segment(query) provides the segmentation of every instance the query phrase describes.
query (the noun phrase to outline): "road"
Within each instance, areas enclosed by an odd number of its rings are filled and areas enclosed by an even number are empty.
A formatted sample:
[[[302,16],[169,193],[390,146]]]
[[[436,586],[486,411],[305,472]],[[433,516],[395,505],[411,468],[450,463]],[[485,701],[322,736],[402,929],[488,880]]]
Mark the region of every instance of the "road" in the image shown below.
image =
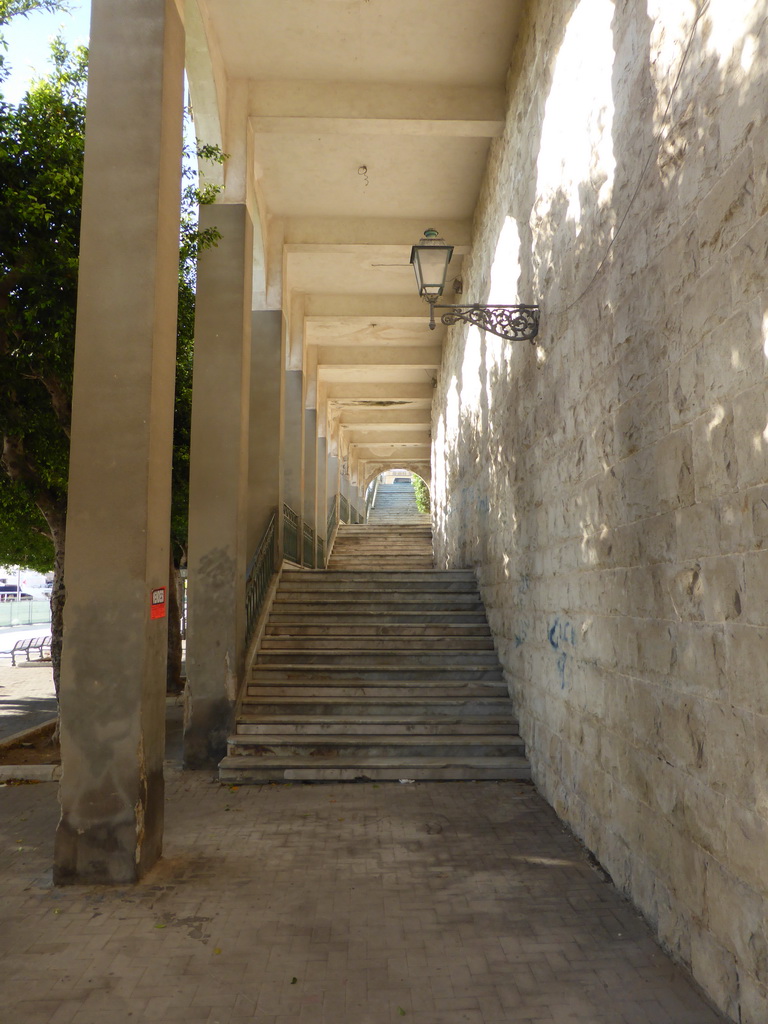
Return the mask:
[[[20,661],[15,668],[11,665],[10,650],[19,639],[48,635],[50,625],[41,624],[36,626],[14,627],[0,629],[0,741],[22,730],[43,723],[56,715],[56,703],[50,662],[42,663]]]

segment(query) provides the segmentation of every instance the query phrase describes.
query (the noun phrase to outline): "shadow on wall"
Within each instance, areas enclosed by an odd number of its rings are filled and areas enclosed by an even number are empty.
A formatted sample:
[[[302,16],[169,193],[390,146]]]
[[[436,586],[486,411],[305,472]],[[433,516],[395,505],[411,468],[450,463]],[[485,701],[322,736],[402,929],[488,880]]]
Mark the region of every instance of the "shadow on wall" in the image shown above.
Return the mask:
[[[558,8],[538,4],[513,62],[507,131],[494,145],[465,282],[471,301],[541,302],[539,350],[468,331],[451,331],[436,398],[434,485],[437,564],[475,567],[540,786],[722,1008],[745,1021],[766,1020],[768,847],[768,704],[764,684],[768,647],[768,397],[766,393],[768,205],[768,43],[765,2],[617,4],[585,0]]]

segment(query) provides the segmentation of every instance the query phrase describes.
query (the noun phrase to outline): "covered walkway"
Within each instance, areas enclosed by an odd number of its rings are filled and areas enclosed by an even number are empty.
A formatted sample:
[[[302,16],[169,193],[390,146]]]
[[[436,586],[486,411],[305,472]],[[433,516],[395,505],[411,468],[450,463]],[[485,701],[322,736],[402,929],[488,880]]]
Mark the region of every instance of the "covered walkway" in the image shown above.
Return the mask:
[[[589,862],[584,851],[530,785],[511,782],[241,787],[233,791],[211,784],[211,776],[166,765],[168,803],[164,860],[137,886],[54,888],[50,881],[51,845],[58,809],[54,784],[0,788],[0,898],[4,920],[0,951],[4,963],[0,1019],[31,1024],[127,1024],[131,1021],[196,1024],[524,1024],[714,1024],[721,1019],[695,991],[687,975],[664,956],[636,912]]]

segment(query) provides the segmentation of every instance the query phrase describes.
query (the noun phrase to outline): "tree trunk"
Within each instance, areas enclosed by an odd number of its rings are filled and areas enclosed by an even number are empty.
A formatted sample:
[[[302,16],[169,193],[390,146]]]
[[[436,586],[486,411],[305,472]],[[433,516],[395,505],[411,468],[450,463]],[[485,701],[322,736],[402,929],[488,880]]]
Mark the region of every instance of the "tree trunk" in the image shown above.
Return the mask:
[[[169,571],[168,606],[168,639],[166,693],[178,693],[182,688],[181,674],[182,660],[181,613],[181,604],[179,590],[180,583],[179,570],[174,564],[173,551],[171,548]]]
[[[66,595],[64,571],[66,525],[66,513],[62,511],[54,513],[49,510],[44,513],[50,529],[54,547],[54,577],[51,595],[51,656],[53,672],[53,679],[57,701],[59,697],[59,693],[63,632],[63,617]]]

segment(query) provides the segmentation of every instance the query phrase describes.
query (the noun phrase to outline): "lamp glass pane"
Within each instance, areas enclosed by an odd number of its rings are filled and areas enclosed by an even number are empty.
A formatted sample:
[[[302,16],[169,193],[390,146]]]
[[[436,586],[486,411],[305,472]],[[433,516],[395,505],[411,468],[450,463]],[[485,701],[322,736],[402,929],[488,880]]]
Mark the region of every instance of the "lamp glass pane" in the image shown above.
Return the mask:
[[[453,246],[432,246],[424,245],[412,247],[411,263],[413,264],[420,295],[431,295],[439,297],[443,291],[448,267],[453,251]]]

